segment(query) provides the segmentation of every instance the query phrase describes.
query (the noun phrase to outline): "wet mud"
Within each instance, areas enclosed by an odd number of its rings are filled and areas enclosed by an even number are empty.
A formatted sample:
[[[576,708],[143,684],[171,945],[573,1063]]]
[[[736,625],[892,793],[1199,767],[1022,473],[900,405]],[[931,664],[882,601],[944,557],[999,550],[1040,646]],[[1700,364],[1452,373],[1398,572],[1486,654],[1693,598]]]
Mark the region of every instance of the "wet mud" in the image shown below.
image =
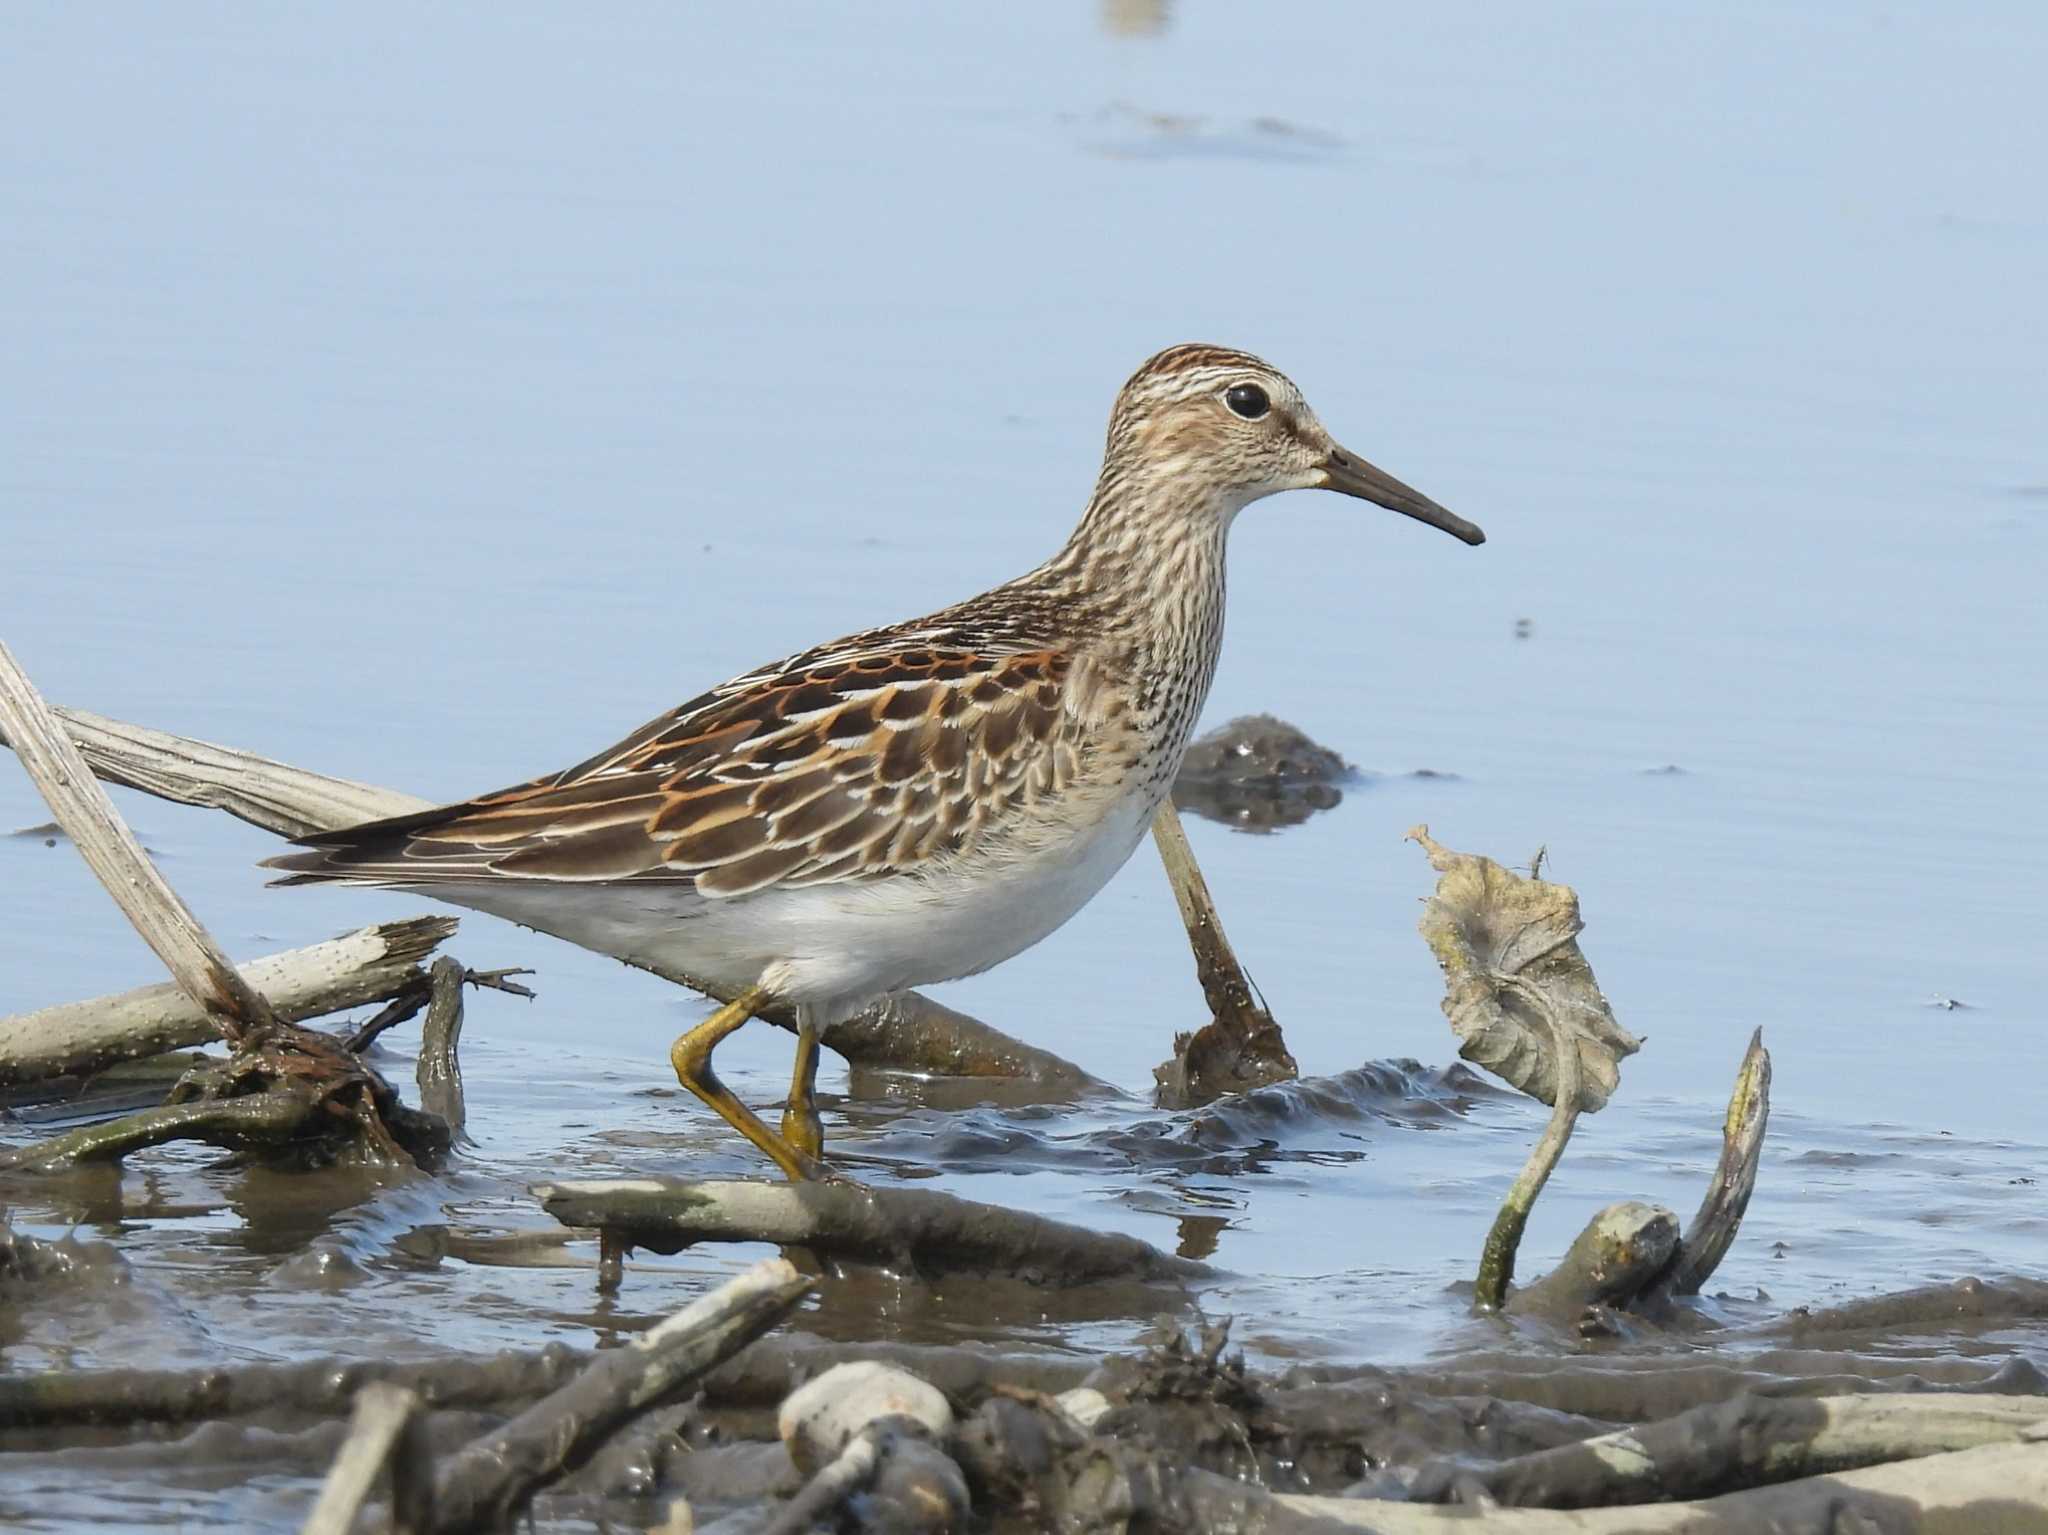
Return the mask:
[[[2039,1398],[2048,1418],[2048,1285],[2024,1279],[1968,1280],[1789,1312],[1721,1295],[1587,1334],[1578,1317],[1533,1306],[1504,1319],[1462,1317],[1455,1293],[1437,1310],[1429,1359],[1402,1367],[1345,1362],[1341,1338],[1274,1349],[1230,1274],[1229,1213],[1206,1220],[1191,1210],[1180,1219],[1179,1257],[1225,1262],[1214,1274],[1048,1287],[1020,1275],[920,1276],[915,1265],[814,1259],[818,1291],[792,1325],[715,1370],[689,1398],[643,1417],[532,1504],[538,1528],[658,1528],[683,1498],[703,1529],[746,1530],[805,1484],[774,1431],[775,1408],[803,1381],[848,1360],[875,1360],[932,1382],[952,1401],[961,1426],[947,1448],[974,1497],[974,1530],[1034,1530],[1053,1508],[1086,1530],[1135,1497],[1182,1528],[1220,1527],[1223,1478],[1270,1495],[1429,1500],[1552,1486],[1558,1473],[1538,1458],[1622,1427],[1683,1422],[1658,1430],[1680,1460],[1776,1409],[1730,1404],[1880,1395]],[[575,1375],[592,1354],[644,1332],[665,1274],[702,1267],[712,1248],[628,1263],[617,1292],[600,1289],[598,1246],[587,1233],[537,1225],[531,1197],[484,1161],[434,1175],[354,1167],[294,1172],[208,1168],[196,1155],[150,1171],[91,1169],[6,1182],[5,1196],[41,1230],[61,1210],[80,1232],[47,1238],[16,1226],[0,1249],[0,1341],[12,1368],[0,1381],[0,1513],[33,1526],[135,1517],[120,1488],[149,1488],[166,1525],[207,1512],[260,1528],[292,1528],[339,1446],[351,1399],[368,1380],[398,1382],[419,1393],[436,1455],[472,1442]],[[1135,1181],[1188,1200],[1215,1186],[1368,1160],[1375,1138],[1453,1131],[1511,1099],[1467,1068],[1392,1062],[1280,1084],[1175,1114],[1102,1094],[1080,1103],[953,1102],[944,1110],[893,1096],[840,1101],[863,1177],[905,1177],[930,1160],[973,1174]],[[266,1319],[228,1354],[179,1325],[210,1313]],[[178,1258],[204,1230],[230,1237],[227,1265],[196,1269]],[[141,1246],[139,1268],[93,1229],[184,1234]],[[1082,1425],[1052,1398],[1098,1392],[1102,1409]],[[1233,1309],[1250,1354],[1204,1313]],[[292,1337],[293,1317],[329,1320]],[[478,1349],[493,1334],[525,1346]]]

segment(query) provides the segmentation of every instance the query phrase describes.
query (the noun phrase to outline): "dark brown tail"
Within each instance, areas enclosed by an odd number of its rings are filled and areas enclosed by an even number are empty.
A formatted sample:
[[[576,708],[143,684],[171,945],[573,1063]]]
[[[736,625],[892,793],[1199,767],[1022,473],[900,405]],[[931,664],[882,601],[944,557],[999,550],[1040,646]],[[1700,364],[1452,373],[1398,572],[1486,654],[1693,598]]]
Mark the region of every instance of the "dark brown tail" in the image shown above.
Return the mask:
[[[307,851],[284,854],[260,861],[259,867],[287,872],[286,877],[269,882],[276,887],[339,882],[392,883],[426,882],[474,872],[474,860],[437,848],[438,856],[422,857],[414,835],[458,818],[471,808],[467,803],[437,807],[339,829],[311,833],[292,840]]]

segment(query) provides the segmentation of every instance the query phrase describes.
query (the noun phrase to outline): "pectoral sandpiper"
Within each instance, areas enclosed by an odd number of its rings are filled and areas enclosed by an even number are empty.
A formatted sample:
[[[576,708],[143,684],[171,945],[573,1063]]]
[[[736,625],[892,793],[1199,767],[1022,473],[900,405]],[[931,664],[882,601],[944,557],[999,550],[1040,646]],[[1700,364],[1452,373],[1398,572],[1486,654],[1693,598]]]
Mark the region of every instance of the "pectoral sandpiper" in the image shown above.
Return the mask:
[[[704,977],[737,996],[676,1042],[670,1055],[680,1080],[794,1178],[816,1175],[823,1136],[813,1100],[818,1031],[890,992],[979,973],[1037,943],[1078,911],[1131,855],[1172,784],[1218,663],[1224,613],[1226,532],[1243,506],[1286,489],[1323,488],[1366,499],[1479,545],[1482,531],[1336,445],[1289,379],[1252,355],[1215,346],[1181,345],[1146,361],[1116,398],[1097,488],[1064,548],[1032,572],[938,613],[825,643],[712,688],[568,770],[445,807],[303,839],[309,850],[269,861],[296,882],[344,881],[399,887],[503,916],[606,954]],[[795,1009],[797,1066],[779,1134],[748,1110],[714,1074],[712,1050],[772,998]]]

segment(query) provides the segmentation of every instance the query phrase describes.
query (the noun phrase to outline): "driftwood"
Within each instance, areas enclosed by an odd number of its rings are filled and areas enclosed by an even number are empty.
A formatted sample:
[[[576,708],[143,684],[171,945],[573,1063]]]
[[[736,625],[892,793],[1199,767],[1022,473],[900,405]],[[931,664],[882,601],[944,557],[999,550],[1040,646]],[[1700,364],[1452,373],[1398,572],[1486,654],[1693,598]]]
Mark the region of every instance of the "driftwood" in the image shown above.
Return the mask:
[[[302,1535],[348,1535],[378,1478],[390,1464],[393,1510],[405,1509],[392,1520],[393,1529],[407,1535],[428,1528],[424,1520],[431,1517],[431,1482],[424,1481],[417,1430],[420,1404],[416,1396],[400,1387],[373,1383],[358,1394],[348,1434],[328,1473],[316,1504],[302,1528]]]
[[[1756,1330],[1811,1346],[1816,1339],[1915,1330],[1951,1330],[1960,1322],[1972,1320],[2048,1320],[2048,1281],[2016,1276],[1994,1281],[1971,1278],[1868,1298],[1818,1310],[1801,1308]]]
[[[113,996],[61,1005],[0,1019],[0,1086],[99,1070],[119,1060],[149,1056],[222,1038],[216,1019],[172,983],[160,983]],[[457,919],[451,916],[422,916],[370,926],[317,944],[251,961],[239,969],[247,983],[266,997],[278,1019],[295,1022],[425,989],[427,978],[419,963],[456,930]]]
[[[1205,1532],[1371,1530],[1384,1535],[1560,1535],[1663,1531],[1837,1535],[1843,1530],[2035,1530],[2048,1514],[2048,1401],[2007,1397],[1871,1396],[1819,1401],[1788,1396],[1729,1403],[1622,1433],[1588,1434],[1560,1421],[1527,1426],[1537,1434],[1571,1433],[1536,1452],[1486,1460],[1477,1435],[1490,1430],[1500,1405],[1484,1398],[1442,1401],[1456,1416],[1429,1429],[1445,1459],[1423,1465],[1410,1486],[1399,1477],[1413,1404],[1368,1385],[1346,1400],[1326,1401],[1299,1388],[1276,1392],[1221,1357],[1213,1334],[1197,1350],[1181,1337],[1138,1357],[1117,1358],[1099,1377],[1112,1405],[1084,1420],[1061,1399],[1017,1394],[985,1401],[955,1440],[984,1508],[1039,1513],[1038,1527]],[[1343,1497],[1301,1491],[1342,1478],[1346,1468],[1381,1468]],[[1445,1509],[1408,1498],[1472,1497],[1483,1506]],[[1317,1444],[1334,1436],[1349,1453],[1332,1460]],[[1495,1508],[1495,1501],[1543,1502],[1543,1508]]]
[[[218,809],[287,838],[432,807],[432,802],[402,792],[308,771],[253,754],[70,709],[54,710],[94,776],[178,803]],[[1083,1088],[1100,1084],[1082,1068],[914,993],[903,993],[824,1031],[820,1040],[855,1066],[943,1074],[1033,1077]],[[732,993],[680,970],[664,966],[652,972],[726,1002]],[[794,1013],[773,1007],[760,1016],[793,1031]],[[12,733],[0,725],[0,738],[13,745]]]
[[[721,1286],[623,1347],[600,1354],[572,1380],[499,1429],[445,1460],[436,1474],[433,1496],[434,1530],[452,1532],[497,1528],[507,1523],[536,1491],[585,1459],[609,1435],[640,1412],[672,1396],[780,1321],[813,1286],[785,1260],[770,1259]]]
[[[784,1335],[765,1339],[709,1375],[703,1385],[706,1404],[723,1408],[758,1408],[777,1404],[805,1381],[837,1365],[861,1360],[883,1363],[916,1375],[958,1401],[972,1401],[997,1391],[1056,1393],[1074,1388],[1097,1367],[1097,1360],[1050,1353],[1002,1354],[980,1347],[915,1344],[883,1341],[841,1342],[800,1335]]]
[[[1214,902],[1173,805],[1169,801],[1155,816],[1152,831],[1194,953],[1197,977],[1212,1018],[1198,1030],[1174,1037],[1172,1058],[1155,1070],[1157,1105],[1169,1109],[1195,1108],[1224,1095],[1297,1078],[1299,1068],[1285,1044],[1280,1028],[1254,992],[1223,931]]]
[[[380,1381],[410,1390],[431,1410],[502,1410],[506,1404],[533,1400],[559,1388],[591,1360],[589,1352],[553,1343],[544,1349],[479,1356],[445,1355],[414,1360],[314,1358],[288,1364],[253,1363],[182,1370],[45,1371],[0,1375],[0,1430],[171,1425],[227,1418],[333,1417],[346,1413],[363,1387]],[[764,1339],[711,1371],[702,1382],[707,1402],[720,1407],[757,1408],[777,1404],[806,1379],[843,1362],[875,1359],[918,1375],[952,1396],[973,1400],[999,1388],[1051,1392],[1070,1389],[1095,1367],[1094,1361],[1059,1355],[998,1354],[979,1348],[873,1342],[836,1342],[793,1333]],[[0,1276],[18,1249],[22,1267],[61,1270],[61,1258],[42,1254],[55,1245],[15,1234],[0,1229]]]
[[[457,1049],[464,1017],[464,988],[469,975],[460,963],[446,957],[436,960],[431,970],[431,999],[422,1028],[415,1072],[423,1109],[441,1118],[452,1136],[460,1136],[466,1122],[466,1105]]]
[[[1633,1302],[1662,1274],[1669,1270],[1679,1250],[1679,1223],[1669,1210],[1637,1202],[1627,1202],[1607,1207],[1595,1215],[1553,1271],[1531,1285],[1514,1290],[1507,1298],[1505,1309],[1512,1314],[1534,1314],[1565,1320],[1589,1307],[1621,1308]]]
[[[315,1096],[263,1091],[246,1095],[161,1104],[103,1124],[86,1125],[23,1147],[0,1151],[0,1171],[53,1172],[86,1163],[113,1161],[174,1140],[194,1140],[228,1150],[281,1149],[329,1127],[323,1103]]]
[[[981,1021],[912,991],[888,996],[852,1017],[827,1027],[819,1039],[855,1068],[968,1078],[1023,1078],[1068,1095],[1113,1089],[1070,1061],[1017,1039]],[[775,1008],[760,1015],[785,1028],[794,1028],[793,1015]],[[703,990],[685,975],[666,977]]]
[[[1677,1258],[1655,1284],[1647,1300],[1697,1294],[1731,1246],[1754,1190],[1768,1121],[1771,1062],[1759,1028],[1755,1030],[1740,1066],[1724,1124],[1723,1151],[1697,1214],[1685,1229]]]
[[[2018,1440],[2030,1429],[2048,1430],[2048,1401],[1989,1395],[1875,1394],[1797,1399],[1743,1395],[1653,1423],[1481,1467],[1464,1458],[1423,1467],[1408,1490],[1415,1502],[1472,1501],[1477,1494],[1509,1506],[1561,1509],[1711,1497],[1728,1491]]]
[[[1021,1211],[979,1204],[934,1191],[910,1188],[873,1188],[845,1181],[780,1183],[643,1178],[542,1184],[533,1190],[546,1209],[567,1226],[599,1229],[618,1247],[670,1252],[699,1241],[766,1242],[879,1265],[907,1267],[922,1273],[995,1272],[1051,1284],[1069,1284],[1114,1277],[1178,1282],[1210,1274],[1207,1266],[1164,1253],[1133,1237],[1092,1232]]]
[[[1613,1205],[1596,1214],[1552,1273],[1507,1295],[1505,1306],[1511,1313],[1544,1315],[1564,1322],[1579,1313],[1583,1331],[1611,1331],[1613,1318],[1584,1314],[1606,1308],[1658,1313],[1674,1298],[1697,1293],[1730,1248],[1754,1188],[1768,1114],[1771,1065],[1757,1029],[1740,1066],[1724,1126],[1723,1151],[1696,1218],[1681,1236],[1674,1214],[1660,1207],[1633,1202]]]
[[[2048,1442],[2019,1442],[1988,1445],[1740,1491],[1709,1499],[1580,1510],[1522,1509],[1471,1510],[1318,1496],[1282,1495],[1274,1500],[1288,1511],[1386,1535],[1657,1535],[1758,1535],[1836,1535],[1845,1530],[1898,1533],[1934,1530],[1990,1535],[2048,1529]]]
[[[267,1003],[231,965],[207,931],[163,879],[94,778],[80,754],[4,644],[0,642],[0,727],[75,848],[131,923],[167,967],[180,990],[217,1019],[224,1036],[236,1042],[275,1023]]]
[[[154,867],[54,715],[4,646],[0,644],[0,722],[23,765],[84,860],[189,998],[212,1017],[236,1052],[224,1068],[188,1074],[173,1092],[169,1111],[182,1101],[266,1096],[272,1103],[261,1110],[245,1103],[219,1114],[159,1112],[134,1127],[96,1126],[72,1133],[47,1164],[34,1150],[9,1156],[9,1167],[60,1165],[85,1155],[117,1155],[182,1134],[229,1141],[246,1130],[261,1148],[274,1144],[280,1131],[323,1157],[344,1144],[375,1160],[433,1166],[448,1149],[444,1126],[406,1110],[385,1081],[327,1036],[280,1021]]]

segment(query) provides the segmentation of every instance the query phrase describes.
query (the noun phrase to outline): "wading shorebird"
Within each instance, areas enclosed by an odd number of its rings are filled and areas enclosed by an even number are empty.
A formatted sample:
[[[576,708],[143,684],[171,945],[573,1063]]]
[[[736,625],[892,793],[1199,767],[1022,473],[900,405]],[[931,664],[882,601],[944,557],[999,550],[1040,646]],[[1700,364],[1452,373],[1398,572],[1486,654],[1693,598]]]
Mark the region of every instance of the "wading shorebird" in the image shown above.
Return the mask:
[[[1097,488],[1064,548],[1032,572],[941,612],[831,641],[715,686],[572,768],[457,804],[300,839],[308,850],[267,861],[292,883],[339,881],[397,887],[500,916],[627,961],[702,977],[735,998],[676,1041],[670,1055],[679,1080],[794,1179],[817,1175],[823,1135],[813,1098],[819,1032],[888,993],[980,973],[1040,941],[1072,917],[1132,854],[1170,790],[1218,664],[1224,617],[1226,533],[1248,503],[1289,489],[1322,488],[1364,499],[1480,545],[1483,531],[1337,445],[1288,378],[1254,356],[1217,346],[1180,345],[1147,360],[1116,397]],[[794,1009],[799,1031],[793,1082],[778,1134],[738,1100],[712,1070],[713,1049],[771,1001]]]

